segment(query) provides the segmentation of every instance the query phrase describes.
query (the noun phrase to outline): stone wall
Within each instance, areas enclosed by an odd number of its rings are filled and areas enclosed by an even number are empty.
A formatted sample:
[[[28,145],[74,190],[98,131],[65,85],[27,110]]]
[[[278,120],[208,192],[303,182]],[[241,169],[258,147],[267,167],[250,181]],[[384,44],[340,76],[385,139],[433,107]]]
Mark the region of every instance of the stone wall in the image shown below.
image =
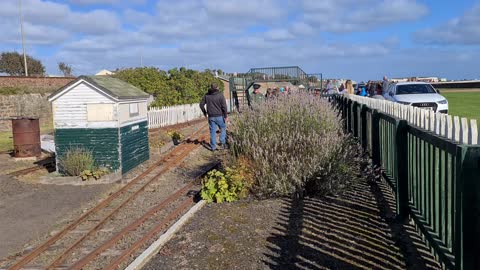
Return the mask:
[[[25,88],[31,90],[51,90],[48,92],[52,92],[66,85],[77,78],[71,77],[29,77],[7,76],[0,76],[0,88],[18,88],[23,89]]]
[[[0,131],[7,131],[11,130],[11,118],[20,117],[40,117],[40,125],[46,125],[52,123],[52,112],[51,105],[47,99],[49,94],[26,94],[24,95],[16,95],[4,96],[0,95]]]
[[[13,95],[0,95],[0,131],[7,131],[11,130],[11,117],[39,117],[41,126],[51,125],[52,119],[52,114],[51,105],[47,99],[49,94],[61,88],[77,78],[71,77],[30,77],[8,76],[0,76],[0,88],[9,88],[18,89],[23,94]]]

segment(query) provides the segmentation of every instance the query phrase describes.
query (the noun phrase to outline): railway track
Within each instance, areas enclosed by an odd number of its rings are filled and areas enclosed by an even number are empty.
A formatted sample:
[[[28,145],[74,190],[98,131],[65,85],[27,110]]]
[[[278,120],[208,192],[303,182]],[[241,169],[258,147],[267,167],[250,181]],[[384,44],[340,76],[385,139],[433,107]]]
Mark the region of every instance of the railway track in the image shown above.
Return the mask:
[[[7,268],[12,270],[19,269],[116,269],[128,262],[132,255],[136,254],[142,246],[148,243],[152,238],[160,233],[181,214],[195,203],[190,191],[196,187],[194,181],[189,182],[179,189],[175,190],[175,187],[170,187],[171,191],[166,193],[163,189],[153,188],[168,171],[181,164],[190,153],[199,146],[199,141],[206,139],[205,126],[190,136],[198,140],[187,139],[186,142],[175,148],[168,156],[152,165],[148,169],[85,213],[32,251],[19,259]]]
[[[55,164],[55,159],[54,157],[50,157],[40,162],[35,166],[23,169],[8,173],[7,175],[12,176],[16,176],[14,177],[26,175],[40,170],[47,170],[52,169],[53,171]]]

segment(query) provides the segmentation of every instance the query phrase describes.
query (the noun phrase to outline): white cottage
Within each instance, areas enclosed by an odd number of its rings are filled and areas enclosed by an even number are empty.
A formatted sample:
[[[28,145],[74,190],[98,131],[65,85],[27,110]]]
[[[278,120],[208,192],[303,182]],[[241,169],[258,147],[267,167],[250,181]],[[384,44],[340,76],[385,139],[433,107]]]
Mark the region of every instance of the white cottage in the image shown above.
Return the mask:
[[[57,165],[67,150],[73,147],[80,147],[91,150],[95,157],[96,165],[107,167],[114,171],[120,170],[125,173],[149,158],[147,104],[148,94],[125,82],[109,76],[80,76],[74,81],[52,94],[49,99],[52,104],[55,135],[55,145],[57,157]]]

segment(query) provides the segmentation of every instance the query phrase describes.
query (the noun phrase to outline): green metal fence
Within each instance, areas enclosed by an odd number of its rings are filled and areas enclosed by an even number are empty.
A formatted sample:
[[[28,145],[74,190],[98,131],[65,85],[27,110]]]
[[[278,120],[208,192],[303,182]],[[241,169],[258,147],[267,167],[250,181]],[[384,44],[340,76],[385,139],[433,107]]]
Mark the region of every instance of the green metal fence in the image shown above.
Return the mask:
[[[282,82],[288,83],[297,87],[303,86],[306,91],[323,90],[323,77],[322,73],[316,73],[308,74],[299,67],[297,66],[285,66],[283,67],[274,67],[252,68],[246,73],[236,75],[239,77],[232,77],[229,79],[231,99],[231,108],[234,110],[241,111],[241,107],[250,106],[249,88],[251,92],[255,83]]]
[[[353,101],[347,97],[337,96],[333,100],[336,107],[341,113],[346,131],[358,138],[363,148],[371,155],[374,165],[381,167],[384,177],[395,192],[396,200],[396,212],[400,218],[412,218],[443,267],[447,269],[463,269],[467,270],[480,269],[480,145],[462,145],[410,124],[405,120],[401,120]]]

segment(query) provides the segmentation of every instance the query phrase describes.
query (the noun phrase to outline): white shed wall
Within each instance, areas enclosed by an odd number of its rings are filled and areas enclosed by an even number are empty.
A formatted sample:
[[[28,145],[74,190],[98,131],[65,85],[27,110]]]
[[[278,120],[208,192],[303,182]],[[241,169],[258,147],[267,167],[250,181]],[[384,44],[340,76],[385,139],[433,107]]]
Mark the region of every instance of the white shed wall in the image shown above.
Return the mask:
[[[134,101],[127,103],[123,103],[119,104],[119,117],[120,125],[123,126],[123,125],[132,123],[144,120],[147,120],[147,115],[148,111],[147,106],[147,102],[146,100],[144,101]],[[130,104],[132,104],[133,103],[138,103],[138,110],[139,114],[136,116],[131,117],[130,114]]]
[[[118,127],[118,104],[106,96],[84,83],[80,83],[52,102],[54,124],[54,128],[101,128]],[[87,117],[87,104],[112,104],[113,108],[113,120],[110,116],[111,121],[102,121],[88,122]]]

